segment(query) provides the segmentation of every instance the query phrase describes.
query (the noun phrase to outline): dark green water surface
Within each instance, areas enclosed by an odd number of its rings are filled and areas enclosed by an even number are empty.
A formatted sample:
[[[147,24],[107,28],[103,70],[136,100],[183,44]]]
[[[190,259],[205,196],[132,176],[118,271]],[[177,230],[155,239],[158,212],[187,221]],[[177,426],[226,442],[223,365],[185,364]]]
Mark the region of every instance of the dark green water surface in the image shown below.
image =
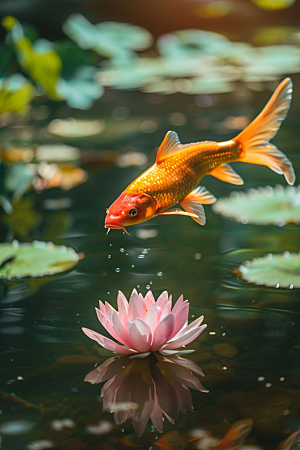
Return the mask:
[[[205,108],[192,96],[181,95],[154,97],[136,92],[107,91],[98,109],[88,114],[110,123],[111,133],[104,139],[74,139],[67,142],[86,150],[139,150],[148,154],[149,164],[141,167],[89,167],[89,181],[69,191],[54,189],[38,194],[27,192],[42,220],[29,239],[49,240],[72,247],[85,256],[72,272],[46,280],[27,280],[0,286],[0,432],[3,450],[35,449],[34,442],[51,440],[53,450],[87,450],[141,448],[197,448],[197,442],[191,439],[190,430],[203,429],[215,438],[222,438],[234,422],[249,418],[255,421],[247,442],[268,449],[276,449],[279,443],[300,426],[300,290],[274,289],[247,284],[234,276],[234,269],[248,258],[274,252],[299,251],[300,239],[299,226],[282,227],[243,225],[214,214],[210,206],[206,206],[207,224],[203,227],[186,217],[157,217],[146,223],[129,228],[130,237],[115,229],[107,236],[104,229],[105,210],[129,183],[154,161],[155,149],[169,129],[177,131],[183,143],[201,140],[225,140],[234,136],[239,130],[223,130],[218,126],[226,117],[246,114],[253,119],[270,95],[266,90],[246,97],[226,94],[213,98],[212,105]],[[105,334],[94,311],[99,299],[115,305],[119,289],[129,298],[133,288],[144,294],[150,287],[156,297],[165,289],[176,299],[182,294],[190,301],[190,320],[203,314],[208,327],[190,347],[197,351],[189,357],[201,367],[205,375],[200,380],[210,393],[192,391],[194,412],[180,414],[174,425],[165,420],[163,434],[178,431],[183,443],[154,447],[161,435],[149,423],[141,439],[135,436],[130,419],[122,425],[115,425],[112,414],[103,411],[100,396],[101,385],[92,385],[83,381],[86,374],[111,355],[108,351],[97,351],[98,346],[80,331],[83,326]],[[244,187],[236,187],[206,176],[201,183],[217,197],[227,195],[233,190],[286,183],[283,178],[266,168],[238,163],[234,168],[245,180]],[[298,179],[300,175],[299,150],[299,77],[294,77],[295,93],[291,110],[275,140],[276,145],[292,159]],[[71,208],[53,211],[45,209],[46,199],[71,198]],[[138,126],[132,124],[132,119],[151,120],[158,125],[153,133],[143,133]],[[99,435],[90,433],[87,427],[104,420],[111,423],[110,430]],[[111,113],[118,105],[129,108],[129,118],[122,120],[111,119]],[[169,117],[174,112],[184,114],[187,122],[180,126],[170,124]],[[71,419],[73,426],[55,430],[53,420]],[[52,118],[62,118],[75,113],[62,109],[52,111]],[[157,230],[157,237],[140,239],[140,230]],[[37,134],[39,142],[49,142]],[[47,120],[37,127],[47,127]]]

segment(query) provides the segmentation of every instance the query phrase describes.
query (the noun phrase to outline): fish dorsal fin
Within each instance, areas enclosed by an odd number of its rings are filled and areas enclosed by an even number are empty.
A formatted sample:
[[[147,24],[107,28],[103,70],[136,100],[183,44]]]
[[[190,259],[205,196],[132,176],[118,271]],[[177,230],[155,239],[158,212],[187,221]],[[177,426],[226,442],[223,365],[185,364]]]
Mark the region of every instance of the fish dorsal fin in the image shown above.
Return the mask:
[[[209,174],[223,181],[237,185],[242,185],[244,182],[242,178],[231,168],[229,164],[224,164],[219,166],[218,166],[209,172]]]
[[[180,149],[181,149],[182,145],[179,140],[177,133],[173,131],[168,131],[165,136],[159,148],[157,154],[156,161],[157,165],[159,163],[169,155],[174,153]]]

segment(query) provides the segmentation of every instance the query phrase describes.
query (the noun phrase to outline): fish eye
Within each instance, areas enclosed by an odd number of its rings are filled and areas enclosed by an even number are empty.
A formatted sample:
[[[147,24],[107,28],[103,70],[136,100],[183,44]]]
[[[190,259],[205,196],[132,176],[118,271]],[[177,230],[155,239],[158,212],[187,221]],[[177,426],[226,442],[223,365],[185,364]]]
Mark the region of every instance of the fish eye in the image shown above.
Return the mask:
[[[131,208],[133,209],[130,209],[128,214],[129,214],[130,217],[133,217],[137,215],[137,209],[135,208]]]

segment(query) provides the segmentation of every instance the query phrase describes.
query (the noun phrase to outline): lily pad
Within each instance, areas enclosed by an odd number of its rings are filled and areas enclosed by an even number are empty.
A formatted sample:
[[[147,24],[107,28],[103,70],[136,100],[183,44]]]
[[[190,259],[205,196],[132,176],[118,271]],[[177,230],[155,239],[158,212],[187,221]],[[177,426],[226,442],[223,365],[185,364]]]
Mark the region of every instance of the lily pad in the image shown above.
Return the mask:
[[[20,243],[16,240],[11,243],[6,243],[0,244],[0,279],[5,280],[21,279],[27,277],[42,277],[60,273],[69,270],[75,266],[79,259],[79,255],[71,248],[64,246],[59,246],[49,243],[39,241],[35,241],[31,243]]]
[[[85,110],[90,109],[95,101],[103,95],[104,91],[103,87],[95,83],[94,76],[97,71],[96,68],[89,66],[82,66],[77,69],[72,79],[68,80],[61,78],[58,81],[56,87],[58,93],[60,97],[65,99],[69,107]]]
[[[135,51],[143,50],[149,47],[152,43],[152,36],[146,29],[125,23],[111,22],[104,22],[94,25],[88,21],[85,17],[80,14],[72,14],[66,21],[63,26],[63,30],[70,38],[75,40],[79,46],[84,49],[92,49],[97,53],[105,57],[111,58],[115,64],[128,64],[136,55]]]
[[[241,272],[242,278],[249,282],[256,283],[254,284],[269,286],[279,288],[300,288],[300,253],[293,253],[285,252],[282,254],[269,254],[265,256],[247,261],[239,267],[239,271]]]
[[[288,223],[300,223],[300,187],[289,186],[285,188],[279,185],[274,188],[268,186],[256,189],[251,189],[245,192],[232,192],[229,197],[219,199],[213,206],[214,211],[224,216],[232,218],[238,222],[245,223],[251,223],[259,225],[265,225],[274,224],[280,226],[286,225]]]

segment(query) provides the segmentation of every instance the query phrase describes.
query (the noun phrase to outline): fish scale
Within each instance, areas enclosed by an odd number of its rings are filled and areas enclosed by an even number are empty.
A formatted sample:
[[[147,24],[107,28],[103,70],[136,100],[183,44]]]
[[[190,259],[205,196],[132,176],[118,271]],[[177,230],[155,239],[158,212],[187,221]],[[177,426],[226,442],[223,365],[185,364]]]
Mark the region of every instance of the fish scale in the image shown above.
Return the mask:
[[[168,208],[179,202],[184,198],[196,187],[203,176],[219,165],[238,160],[242,152],[242,148],[238,143],[228,140],[228,144],[220,146],[217,142],[206,142],[193,144],[195,148],[191,149],[191,144],[183,145],[181,151],[170,156],[158,164],[156,163],[134,181],[124,192],[127,194],[138,194],[144,192],[153,197],[157,202],[158,211]]]

